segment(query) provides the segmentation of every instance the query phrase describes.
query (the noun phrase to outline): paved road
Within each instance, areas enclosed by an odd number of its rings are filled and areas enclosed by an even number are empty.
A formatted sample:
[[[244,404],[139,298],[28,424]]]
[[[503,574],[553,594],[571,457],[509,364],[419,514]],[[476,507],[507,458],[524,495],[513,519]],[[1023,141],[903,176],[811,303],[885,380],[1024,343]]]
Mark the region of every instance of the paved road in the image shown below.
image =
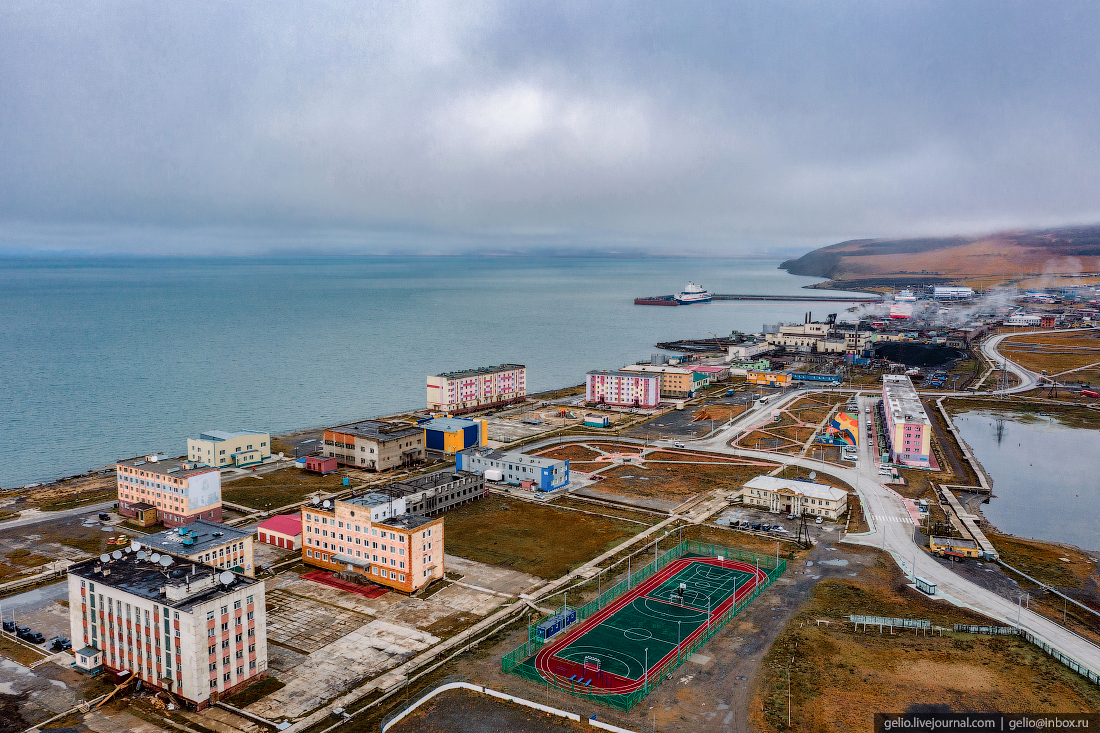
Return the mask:
[[[23,510],[19,518],[0,523],[0,533],[13,528],[32,525],[45,522],[53,522],[59,519],[79,515],[96,515],[100,512],[110,510],[116,502],[112,500],[107,502],[88,505],[66,510],[54,511],[42,511],[35,509]]]

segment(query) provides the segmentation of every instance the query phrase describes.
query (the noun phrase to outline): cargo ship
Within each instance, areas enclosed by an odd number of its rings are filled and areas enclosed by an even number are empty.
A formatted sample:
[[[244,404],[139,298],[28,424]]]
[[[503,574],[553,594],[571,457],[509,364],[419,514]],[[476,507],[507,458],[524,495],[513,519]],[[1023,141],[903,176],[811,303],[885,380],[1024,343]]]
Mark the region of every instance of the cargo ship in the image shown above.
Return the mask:
[[[677,302],[685,305],[699,303],[707,303],[711,301],[712,297],[712,293],[690,281],[684,290],[674,296]]]

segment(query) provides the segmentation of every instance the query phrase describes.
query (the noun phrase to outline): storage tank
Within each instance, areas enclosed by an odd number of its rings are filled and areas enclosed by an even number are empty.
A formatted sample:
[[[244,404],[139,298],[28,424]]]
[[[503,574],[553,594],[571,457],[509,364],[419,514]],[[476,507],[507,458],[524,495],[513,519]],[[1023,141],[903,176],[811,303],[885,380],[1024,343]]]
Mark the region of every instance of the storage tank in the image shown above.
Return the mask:
[[[487,481],[498,482],[503,481],[503,474],[501,470],[495,469],[487,469],[484,473],[484,477]]]

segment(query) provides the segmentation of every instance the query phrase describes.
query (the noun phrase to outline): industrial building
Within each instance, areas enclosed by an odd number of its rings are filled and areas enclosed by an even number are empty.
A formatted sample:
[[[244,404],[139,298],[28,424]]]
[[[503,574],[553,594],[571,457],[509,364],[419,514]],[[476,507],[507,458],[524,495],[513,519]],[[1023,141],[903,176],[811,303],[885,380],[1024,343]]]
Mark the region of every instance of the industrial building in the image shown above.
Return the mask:
[[[263,582],[202,564],[138,548],[77,563],[68,569],[68,593],[71,635],[74,646],[83,646],[76,656],[90,665],[98,663],[112,672],[130,672],[147,688],[169,691],[179,702],[201,709],[267,675],[265,588]]]
[[[904,375],[883,375],[883,398],[880,404],[884,419],[884,431],[889,447],[889,458],[892,462],[914,467],[926,468],[930,467],[931,443],[931,423],[925,412],[918,394],[909,377]]]
[[[452,454],[470,447],[482,446],[486,445],[488,432],[487,421],[480,419],[457,418],[451,417],[438,417],[419,423],[425,431],[426,449]]]
[[[504,364],[497,366],[492,366],[452,372],[447,372],[427,377],[427,406],[429,410],[457,414],[520,402],[526,398],[526,366],[517,364]]]
[[[266,520],[257,526],[257,535],[260,542],[285,549],[300,550],[302,543],[302,520],[300,511],[292,514],[276,515]]]
[[[141,541],[142,545],[156,551],[172,554],[191,561],[210,565],[222,570],[229,570],[253,577],[255,572],[252,534],[226,525],[204,520],[197,520],[188,524],[143,537]]]
[[[963,300],[972,298],[974,294],[973,289],[969,287],[934,286],[932,295],[935,300]]]
[[[615,406],[653,408],[658,406],[661,397],[660,382],[661,375],[656,373],[642,372],[594,370],[587,373],[585,402]]]
[[[369,470],[381,471],[414,465],[425,460],[425,429],[420,426],[377,420],[365,420],[324,429],[322,450],[325,457],[335,457],[339,463]]]
[[[692,372],[688,369],[675,366],[639,364],[624,366],[620,371],[625,372],[641,372],[659,375],[659,394],[661,398],[690,398],[694,396],[695,382]]]
[[[820,516],[827,519],[835,520],[847,511],[847,491],[823,484],[779,478],[772,476],[758,476],[745,483],[731,498],[739,499],[748,506],[765,508],[769,511],[788,514]]]
[[[793,383],[792,373],[787,372],[778,372],[755,370],[747,370],[745,376],[748,384],[761,385],[775,387],[790,387]]]
[[[407,479],[387,485],[379,491],[388,495],[401,496],[409,513],[429,516],[444,512],[451,508],[465,504],[483,497],[485,492],[485,480],[483,475],[466,471],[441,471]]]
[[[189,524],[199,519],[220,522],[222,517],[221,483],[219,470],[206,464],[162,458],[156,454],[144,457],[119,461],[115,464],[119,514],[135,519],[141,526],[151,526],[158,523],[173,527]]]
[[[770,347],[782,347],[794,350],[828,354],[861,354],[870,347],[872,331],[862,330],[857,326],[840,327],[836,323],[835,314],[830,315],[825,322],[814,322],[809,320],[810,314],[806,314],[806,321],[801,324],[782,324],[766,328],[765,338]]]
[[[1011,315],[1003,321],[1005,326],[1042,326],[1042,316],[1038,314],[1034,314],[1018,312]]]
[[[187,439],[187,455],[189,461],[202,463],[220,468],[225,466],[246,467],[260,464],[271,456],[270,437],[269,433],[241,432],[229,432],[212,430],[202,433],[197,437]]]
[[[731,345],[727,347],[728,361],[733,362],[744,362],[772,350],[773,346],[765,341],[747,341],[737,344]]]
[[[370,581],[407,594],[414,594],[444,575],[444,534],[442,517],[431,518],[404,512],[406,500],[375,493],[308,507],[302,513],[304,534],[303,561],[307,564],[336,572],[355,573]]]
[[[569,482],[569,461],[527,455],[519,452],[508,452],[492,449],[476,448],[460,452],[456,456],[458,470],[485,475],[487,478],[546,492],[566,486]]]

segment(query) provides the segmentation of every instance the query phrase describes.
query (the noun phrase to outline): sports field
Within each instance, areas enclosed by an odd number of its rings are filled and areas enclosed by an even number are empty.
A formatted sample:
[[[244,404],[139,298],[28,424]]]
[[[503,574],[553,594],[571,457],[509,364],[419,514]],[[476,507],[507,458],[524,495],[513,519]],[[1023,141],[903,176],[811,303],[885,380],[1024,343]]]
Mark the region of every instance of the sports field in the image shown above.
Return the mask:
[[[649,674],[674,658],[706,631],[710,621],[753,592],[756,586],[767,582],[767,572],[745,562],[711,557],[687,556],[676,560],[585,621],[581,627],[544,646],[527,664],[533,664],[543,679],[557,685],[568,684],[595,694],[625,694],[643,688]]]

